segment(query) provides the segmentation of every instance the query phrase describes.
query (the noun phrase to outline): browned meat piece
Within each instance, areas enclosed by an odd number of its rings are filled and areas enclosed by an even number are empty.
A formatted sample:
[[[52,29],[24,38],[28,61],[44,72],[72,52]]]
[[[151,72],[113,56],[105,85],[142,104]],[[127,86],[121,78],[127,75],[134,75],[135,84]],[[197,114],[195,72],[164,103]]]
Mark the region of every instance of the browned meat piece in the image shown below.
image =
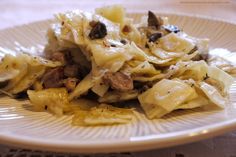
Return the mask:
[[[121,91],[125,91],[132,90],[133,88],[133,81],[130,76],[127,75],[123,73],[119,72],[114,73],[108,72],[106,73],[105,74],[103,78],[104,82],[109,84],[111,87],[113,89]]]
[[[56,61],[62,62],[64,65],[66,62],[65,54],[60,52],[56,52],[52,54],[51,59],[51,60]]]
[[[72,64],[73,62],[72,58],[71,53],[70,51],[64,51],[62,52],[55,52],[51,54],[50,59],[54,61],[58,61],[63,63],[64,64]]]
[[[65,66],[64,71],[64,75],[68,77],[77,77],[79,72],[79,66],[74,64],[75,65],[69,65]]]
[[[45,74],[42,79],[43,85],[46,88],[54,88],[61,87],[63,84],[63,78],[64,76],[63,71],[63,67],[59,67],[55,68],[48,70]]]
[[[75,88],[78,81],[78,79],[74,78],[66,78],[68,79],[64,80],[64,85],[67,89],[69,91],[73,91]]]

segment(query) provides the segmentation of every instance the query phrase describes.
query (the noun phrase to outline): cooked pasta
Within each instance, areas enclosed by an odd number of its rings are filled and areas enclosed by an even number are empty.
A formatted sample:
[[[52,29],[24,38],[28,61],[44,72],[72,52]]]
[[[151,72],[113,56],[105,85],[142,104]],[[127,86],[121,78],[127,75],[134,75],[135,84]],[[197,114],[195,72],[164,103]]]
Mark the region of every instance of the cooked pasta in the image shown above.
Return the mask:
[[[43,56],[38,56],[29,53],[30,49],[20,49],[17,53],[6,49],[0,49],[2,60],[0,64],[0,72],[1,92],[13,97],[26,92],[35,110],[44,111],[48,111],[58,116],[66,114],[70,114],[74,115],[72,124],[84,126],[119,124],[130,122],[133,116],[133,109],[129,109],[128,106],[119,107],[121,102],[126,102],[132,100],[138,100],[148,119],[160,118],[178,109],[190,109],[214,104],[220,108],[224,108],[228,101],[228,92],[230,87],[234,80],[229,74],[234,74],[236,70],[235,66],[221,57],[209,53],[209,40],[192,37],[176,26],[169,23],[167,17],[160,17],[149,11],[147,16],[143,16],[139,22],[135,23],[133,19],[126,16],[125,10],[122,6],[117,5],[95,9],[95,13],[79,11],[70,11],[56,15],[56,21],[48,30],[47,36],[49,41],[45,47]]]

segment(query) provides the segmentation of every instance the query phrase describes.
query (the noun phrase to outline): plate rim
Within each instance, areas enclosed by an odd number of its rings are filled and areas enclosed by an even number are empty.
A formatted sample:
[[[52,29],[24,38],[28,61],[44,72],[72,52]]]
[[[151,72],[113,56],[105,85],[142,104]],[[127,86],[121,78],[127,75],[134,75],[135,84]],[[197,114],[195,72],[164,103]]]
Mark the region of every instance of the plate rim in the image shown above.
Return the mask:
[[[193,129],[189,129],[182,131],[177,131],[173,133],[167,133],[161,136],[164,137],[158,137],[158,134],[152,135],[146,135],[145,138],[135,139],[129,138],[125,140],[119,140],[111,142],[105,142],[101,143],[97,142],[89,143],[78,142],[74,141],[61,143],[56,143],[59,141],[55,141],[40,140],[36,138],[31,138],[24,136],[22,137],[14,135],[4,135],[4,132],[0,132],[0,144],[8,145],[25,148],[39,149],[49,151],[62,152],[85,153],[106,153],[113,152],[136,151],[140,151],[152,149],[162,148],[169,147],[181,144],[184,144],[201,140],[217,136],[218,135],[235,130],[236,130],[236,117],[230,120],[205,126],[200,127]],[[225,23],[233,25],[236,27],[236,21],[229,21],[222,19],[207,16],[199,15],[193,15],[184,13],[164,12],[155,12],[156,14],[160,14],[168,16],[177,16],[202,19]],[[23,24],[0,29],[0,32],[12,29],[16,29],[19,27],[24,27],[28,25],[36,25],[43,22],[52,22],[54,19],[43,19],[45,20],[40,20]],[[128,12],[128,15],[133,14],[145,14],[142,12]],[[192,135],[189,135],[191,131]]]
[[[171,16],[176,16],[174,15],[185,17],[183,16],[187,17],[191,18],[191,17],[203,19],[208,20],[214,20],[212,21],[227,23],[232,25],[236,25],[236,21],[228,20],[226,20],[222,18],[208,16],[204,15],[196,14],[183,13],[179,12],[172,12],[158,11],[154,11],[155,14],[162,14],[168,16],[168,15]],[[51,18],[44,18],[46,19],[37,20],[20,24],[18,24],[11,26],[3,28],[0,29],[0,31],[4,31],[15,28],[19,27],[23,27],[27,25],[38,24],[36,23],[46,22],[51,22],[55,19]],[[127,12],[127,15],[138,14],[140,15],[143,14],[145,13],[142,11],[134,11],[132,12]]]
[[[106,142],[100,143],[102,142],[84,143],[77,143],[76,141],[70,142],[63,142],[56,143],[59,142],[55,140],[53,141],[49,141],[41,140],[33,138],[16,136],[12,135],[2,135],[0,132],[0,144],[2,144],[25,148],[29,148],[37,150],[39,149],[41,150],[59,152],[84,153],[109,153],[118,152],[133,151],[133,152],[170,147],[199,141],[205,139],[211,138],[224,133],[232,131],[236,129],[236,118],[234,119],[223,122],[213,124],[206,126],[199,127],[194,129],[189,129],[182,131],[178,131],[174,133],[167,133],[162,137],[158,137],[158,134],[152,135],[146,135],[144,139],[137,139],[137,140],[130,138],[130,140],[122,140],[114,142]]]

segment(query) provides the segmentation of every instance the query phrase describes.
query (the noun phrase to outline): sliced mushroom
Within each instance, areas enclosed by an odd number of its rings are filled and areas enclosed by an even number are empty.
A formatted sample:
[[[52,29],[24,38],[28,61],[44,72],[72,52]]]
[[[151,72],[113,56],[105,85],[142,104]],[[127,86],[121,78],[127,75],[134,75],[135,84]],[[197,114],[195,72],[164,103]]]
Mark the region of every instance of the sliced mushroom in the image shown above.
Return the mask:
[[[89,36],[91,40],[104,38],[107,34],[107,32],[106,25],[104,23],[97,21],[99,22],[94,23],[96,22],[90,22],[90,25],[92,28],[89,34]]]
[[[162,34],[164,33],[158,32],[156,33],[154,33],[149,36],[149,42],[155,42],[164,35]]]
[[[161,18],[156,16],[153,12],[149,11],[148,12],[148,26],[150,27],[154,27],[155,29],[159,29],[160,27],[163,23],[163,22]]]

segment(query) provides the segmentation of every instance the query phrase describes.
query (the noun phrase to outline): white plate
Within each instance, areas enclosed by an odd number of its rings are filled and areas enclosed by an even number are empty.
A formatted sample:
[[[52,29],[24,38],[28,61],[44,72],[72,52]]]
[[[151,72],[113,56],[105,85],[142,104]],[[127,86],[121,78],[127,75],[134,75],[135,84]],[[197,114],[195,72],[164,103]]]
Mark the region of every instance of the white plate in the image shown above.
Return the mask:
[[[215,136],[231,130],[236,129],[236,84],[234,84],[230,91],[230,98],[231,102],[224,110],[208,109],[210,110],[199,109],[182,111],[178,111],[171,114],[162,119],[149,120],[141,113],[137,113],[135,119],[132,123],[125,125],[121,125],[97,127],[74,127],[70,125],[71,117],[66,116],[59,118],[55,117],[50,114],[43,112],[32,112],[28,106],[29,102],[10,99],[6,97],[0,97],[0,143],[30,148],[64,152],[106,152],[129,151],[137,151],[149,149],[166,147],[199,140]],[[172,24],[176,24],[186,32],[193,36],[200,37],[206,37],[211,39],[210,43],[211,47],[223,47],[236,52],[236,24],[204,18],[179,15],[164,14],[169,17]],[[45,34],[51,20],[47,20],[7,29],[0,31],[0,46],[14,49],[15,45],[15,40],[24,46],[33,46],[46,43]],[[137,19],[140,17],[140,14],[131,14]],[[235,58],[236,62],[236,56],[232,55],[228,58]]]

